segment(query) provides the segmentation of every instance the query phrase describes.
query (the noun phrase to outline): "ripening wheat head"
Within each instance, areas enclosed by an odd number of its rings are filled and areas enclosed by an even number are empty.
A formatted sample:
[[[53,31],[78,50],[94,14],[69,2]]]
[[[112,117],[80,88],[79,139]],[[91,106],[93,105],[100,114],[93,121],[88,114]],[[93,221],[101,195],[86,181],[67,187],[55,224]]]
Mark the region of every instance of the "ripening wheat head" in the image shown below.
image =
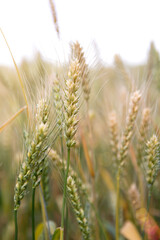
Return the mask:
[[[146,152],[146,159],[144,160],[146,164],[146,180],[149,188],[151,188],[154,182],[157,175],[158,171],[160,167],[160,162],[159,151],[160,145],[158,139],[156,135],[153,135],[147,143],[146,146],[147,147]]]
[[[133,130],[139,107],[139,103],[141,98],[141,95],[139,91],[135,91],[131,96],[130,100],[130,104],[127,119],[126,126],[122,137],[122,141],[120,146],[118,159],[119,163],[119,167],[123,166],[124,163],[126,158],[129,145],[133,132]]]
[[[46,146],[46,142],[48,134],[49,127],[48,118],[48,105],[45,99],[41,99],[37,105],[36,107],[36,111],[34,116],[35,126],[33,130],[32,134],[28,135],[28,138],[26,143],[27,145],[26,153],[25,154],[25,158],[21,165],[19,174],[18,175],[15,187],[14,202],[14,209],[16,210],[19,208],[21,200],[22,200],[26,192],[26,190],[28,183],[32,176],[34,182],[39,180],[38,175],[39,177],[39,168],[41,161],[42,163],[47,149]],[[36,179],[35,176],[35,169],[36,170]]]
[[[91,91],[90,87],[89,72],[88,65],[87,65],[83,50],[83,49],[80,45],[78,41],[74,43],[71,46],[72,54],[72,58],[78,59],[79,64],[80,68],[80,75],[82,87],[84,95],[85,100],[88,102],[90,97],[90,89]]]
[[[75,143],[74,135],[76,134],[78,121],[76,117],[79,109],[78,104],[79,99],[78,92],[80,81],[80,70],[79,63],[77,59],[71,61],[70,67],[68,73],[68,79],[66,80],[65,95],[64,99],[65,119],[65,135],[67,143],[67,147],[71,147],[75,145],[76,141]]]
[[[73,208],[74,211],[82,233],[83,237],[85,240],[89,240],[90,238],[90,234],[89,229],[88,222],[85,216],[83,208],[82,208],[80,200],[78,195],[77,188],[75,182],[71,176],[70,175],[67,179],[67,188],[69,196],[70,197]]]

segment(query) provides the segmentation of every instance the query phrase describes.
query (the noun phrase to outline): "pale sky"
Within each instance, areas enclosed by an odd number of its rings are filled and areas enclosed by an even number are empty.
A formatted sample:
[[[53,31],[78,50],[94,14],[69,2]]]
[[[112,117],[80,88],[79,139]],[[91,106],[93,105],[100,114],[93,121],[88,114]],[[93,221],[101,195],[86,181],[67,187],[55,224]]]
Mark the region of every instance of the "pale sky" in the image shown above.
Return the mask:
[[[151,40],[155,42],[156,47],[160,52],[160,0],[54,0],[56,8],[61,37],[61,41],[58,40],[54,27],[48,0],[0,0],[0,25],[8,41],[16,61],[19,63],[23,57],[31,58],[38,49],[47,60],[58,60],[62,61],[67,57],[69,49],[69,42],[78,40],[85,49],[89,52],[93,41],[97,43],[103,61],[109,64],[113,62],[113,58],[115,54],[120,54],[124,61],[135,64],[145,62]],[[0,64],[13,64],[7,48],[1,35],[0,37]]]

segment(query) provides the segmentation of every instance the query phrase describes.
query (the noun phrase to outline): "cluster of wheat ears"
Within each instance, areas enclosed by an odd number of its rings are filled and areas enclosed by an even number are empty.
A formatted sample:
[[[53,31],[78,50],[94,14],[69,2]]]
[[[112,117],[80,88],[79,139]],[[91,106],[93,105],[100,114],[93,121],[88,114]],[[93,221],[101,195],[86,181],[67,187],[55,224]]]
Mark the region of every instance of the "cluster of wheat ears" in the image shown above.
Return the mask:
[[[27,193],[27,187],[31,182],[32,188],[32,239],[35,240],[35,196],[37,187],[41,192],[45,207],[47,203],[49,192],[48,184],[49,180],[49,170],[51,162],[55,168],[60,173],[63,183],[63,200],[61,208],[61,226],[55,230],[52,237],[48,226],[46,229],[46,235],[47,239],[59,239],[63,240],[67,231],[65,223],[68,217],[66,214],[67,205],[70,204],[74,211],[83,239],[111,239],[110,235],[101,225],[102,231],[102,238],[99,237],[93,221],[97,221],[97,205],[96,200],[97,196],[95,186],[97,171],[92,161],[95,157],[92,141],[94,137],[90,119],[89,106],[91,87],[90,70],[86,62],[83,50],[79,43],[77,42],[71,44],[71,53],[67,75],[62,79],[57,73],[51,76],[49,83],[42,84],[41,89],[34,103],[30,104],[27,102],[28,123],[25,130],[24,143],[24,156],[19,168],[14,191],[15,234],[15,240],[18,240],[18,219],[17,214],[22,201]],[[134,90],[130,96],[124,128],[120,135],[118,125],[118,119],[116,111],[111,111],[108,115],[108,129],[110,133],[110,144],[112,154],[110,160],[116,181],[115,182],[116,193],[115,214],[115,239],[119,240],[120,228],[119,217],[120,209],[120,184],[125,174],[131,140],[133,135],[136,124],[137,115],[140,114],[140,122],[139,133],[136,144],[137,146],[137,162],[135,163],[137,170],[139,190],[134,184],[129,190],[129,198],[135,210],[136,211],[145,206],[144,199],[140,199],[140,192],[143,192],[142,173],[144,174],[148,188],[146,214],[149,208],[153,185],[158,173],[160,156],[159,157],[160,143],[155,133],[147,140],[149,126],[151,123],[150,108],[145,107],[141,107],[142,94],[140,90]],[[76,158],[79,141],[81,141],[76,134],[81,123],[80,115],[81,117],[80,109],[83,104],[86,105],[85,117],[87,136],[90,142],[90,146],[86,144],[83,131],[80,131],[89,173],[90,176],[87,181],[80,162],[79,163],[79,170],[72,166],[72,158]],[[129,76],[120,58],[116,55],[115,62],[117,69],[128,83]],[[60,138],[60,148],[56,148],[56,143]],[[145,233],[145,219],[141,234]],[[139,109],[143,109],[140,113]]]
[[[91,69],[87,63],[83,49],[78,41],[71,44],[71,52],[68,65],[63,73],[55,72],[49,76],[45,75],[45,79],[36,90],[38,94],[30,101],[26,94],[20,74],[15,61],[14,62],[22,88],[26,106],[16,114],[0,128],[2,130],[23,111],[27,109],[27,123],[24,132],[24,144],[23,156],[18,169],[14,191],[15,240],[18,240],[18,235],[21,225],[18,219],[21,204],[32,188],[32,205],[31,209],[32,231],[32,240],[39,239],[35,233],[35,225],[36,214],[35,199],[38,192],[41,200],[44,223],[43,227],[44,239],[78,239],[68,233],[68,225],[69,219],[68,208],[72,207],[83,239],[114,239],[119,240],[123,236],[129,239],[155,239],[149,231],[151,218],[149,212],[154,183],[158,174],[160,163],[160,142],[158,138],[159,134],[156,126],[152,126],[151,108],[146,106],[144,86],[137,89],[135,81],[131,77],[119,56],[115,56],[115,74],[119,76],[117,87],[122,79],[129,90],[120,94],[124,96],[118,99],[121,103],[116,102],[117,96],[112,96],[117,93],[112,90],[113,86],[109,86],[110,92],[105,92],[104,103],[107,101],[112,102],[105,113],[100,111],[99,105],[97,113],[90,112],[93,76],[95,69]],[[49,184],[49,176],[52,169],[60,175],[56,180],[61,182],[63,193],[60,216],[61,220],[60,226],[52,231],[47,215],[47,205],[50,193]],[[123,208],[122,198],[127,198],[130,204],[133,221],[127,222],[132,230],[136,231],[136,238],[131,238],[126,230],[127,226],[122,227],[123,223],[121,208]],[[107,206],[104,211],[115,212],[108,217],[115,227],[114,233],[102,223],[101,216],[105,214],[102,209],[99,212],[99,198],[107,194]],[[98,155],[99,143],[101,138],[106,138],[108,142],[106,147],[107,151]],[[126,182],[129,174],[135,177],[128,189],[123,190],[127,186]],[[108,187],[107,191],[98,189],[105,186],[101,184],[102,178]],[[101,115],[105,116],[105,130],[101,126]],[[92,119],[96,114],[100,116],[94,125]],[[114,74],[108,71],[107,78],[112,78]],[[148,80],[151,75],[149,65]],[[102,100],[101,92],[98,97]],[[56,30],[59,35],[58,24]],[[122,121],[118,121],[120,114]],[[80,146],[82,151],[79,155]],[[103,193],[98,196],[99,191]],[[56,16],[53,21],[56,23]]]

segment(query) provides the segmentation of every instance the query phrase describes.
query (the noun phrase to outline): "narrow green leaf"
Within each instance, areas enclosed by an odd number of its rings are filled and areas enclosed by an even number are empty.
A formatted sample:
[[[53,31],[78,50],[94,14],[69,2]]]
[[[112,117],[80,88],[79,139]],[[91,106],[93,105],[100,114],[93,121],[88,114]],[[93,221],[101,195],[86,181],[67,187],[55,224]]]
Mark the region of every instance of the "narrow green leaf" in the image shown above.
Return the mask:
[[[35,234],[35,240],[39,240],[43,239],[44,233],[44,229],[45,231],[44,226],[44,225],[45,224],[41,223],[36,227]],[[53,221],[50,221],[45,223],[46,228],[48,228],[48,224],[50,229],[51,234],[54,234],[55,233],[56,225]]]
[[[63,233],[63,229],[61,228],[57,228],[54,233],[52,237],[52,240],[60,240],[61,237]]]
[[[36,227],[35,234],[35,240],[39,240],[39,237],[42,235],[43,231],[43,223],[42,223],[38,224],[38,226]]]

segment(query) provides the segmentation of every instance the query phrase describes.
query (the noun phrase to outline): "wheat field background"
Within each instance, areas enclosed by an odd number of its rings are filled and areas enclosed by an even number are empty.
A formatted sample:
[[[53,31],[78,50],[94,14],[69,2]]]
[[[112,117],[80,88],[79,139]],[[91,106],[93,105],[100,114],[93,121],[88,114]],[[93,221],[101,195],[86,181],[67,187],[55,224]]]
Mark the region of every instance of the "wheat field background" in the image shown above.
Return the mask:
[[[16,239],[31,240],[76,240],[81,239],[88,240],[92,239],[99,240],[125,239],[132,240],[160,240],[160,190],[159,186],[160,152],[160,133],[159,129],[160,117],[160,54],[153,41],[148,48],[147,58],[143,64],[132,65],[123,61],[123,56],[115,55],[112,64],[106,65],[100,56],[99,51],[95,43],[90,46],[91,50],[87,52],[79,40],[70,42],[67,60],[63,62],[57,61],[53,62],[45,59],[40,52],[36,52],[33,59],[23,59],[18,65],[7,40],[7,36],[1,31],[2,38],[13,62],[13,67],[0,65],[0,221],[0,239],[5,240]],[[55,2],[49,1],[53,24],[53,30],[60,42],[61,34]]]

